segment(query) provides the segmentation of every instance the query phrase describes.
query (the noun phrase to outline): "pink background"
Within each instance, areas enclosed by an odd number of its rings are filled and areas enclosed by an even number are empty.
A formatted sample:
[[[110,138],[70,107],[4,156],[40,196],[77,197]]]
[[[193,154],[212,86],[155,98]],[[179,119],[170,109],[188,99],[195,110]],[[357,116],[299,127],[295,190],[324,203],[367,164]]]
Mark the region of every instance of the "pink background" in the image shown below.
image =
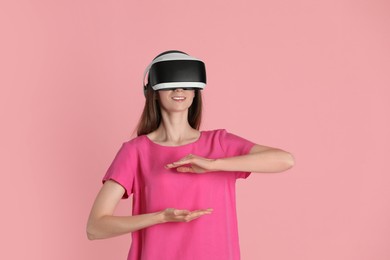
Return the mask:
[[[349,0],[205,1],[23,1],[0,2],[1,168],[1,259],[125,259],[130,243],[130,235],[99,241],[88,241],[85,234],[86,221],[93,201],[101,185],[100,181],[123,141],[130,139],[141,112],[144,100],[141,85],[143,70],[154,56],[167,49],[180,49],[205,60],[208,72],[208,86],[204,92],[205,106],[203,129],[222,128],[260,144],[283,148],[295,154],[296,164],[292,171],[276,174],[252,174],[250,178],[238,182],[238,206],[242,259],[293,260],[390,260],[390,148],[390,3],[384,0],[353,1]],[[125,200],[119,205],[118,214],[130,214],[130,200]]]

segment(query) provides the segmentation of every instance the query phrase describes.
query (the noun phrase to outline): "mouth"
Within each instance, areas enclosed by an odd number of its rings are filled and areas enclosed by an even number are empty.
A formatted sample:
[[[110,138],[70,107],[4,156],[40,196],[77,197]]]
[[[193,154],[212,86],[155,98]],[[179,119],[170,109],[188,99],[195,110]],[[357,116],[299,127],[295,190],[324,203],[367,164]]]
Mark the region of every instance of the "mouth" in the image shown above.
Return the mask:
[[[187,98],[183,96],[175,96],[171,98],[175,101],[183,101]]]

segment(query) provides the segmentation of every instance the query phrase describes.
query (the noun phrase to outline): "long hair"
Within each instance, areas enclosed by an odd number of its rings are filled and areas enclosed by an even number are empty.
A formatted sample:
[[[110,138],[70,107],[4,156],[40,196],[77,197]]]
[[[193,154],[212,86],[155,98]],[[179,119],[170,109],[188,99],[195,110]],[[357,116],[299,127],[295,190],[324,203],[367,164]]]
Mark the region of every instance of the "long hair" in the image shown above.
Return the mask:
[[[158,93],[149,86],[146,90],[146,96],[144,108],[140,119],[137,128],[137,136],[144,135],[148,134],[156,130],[159,126],[162,120],[161,109],[158,98]],[[202,100],[201,91],[198,89],[196,89],[194,98],[188,112],[188,121],[191,127],[195,129],[199,130],[201,124],[202,112]]]

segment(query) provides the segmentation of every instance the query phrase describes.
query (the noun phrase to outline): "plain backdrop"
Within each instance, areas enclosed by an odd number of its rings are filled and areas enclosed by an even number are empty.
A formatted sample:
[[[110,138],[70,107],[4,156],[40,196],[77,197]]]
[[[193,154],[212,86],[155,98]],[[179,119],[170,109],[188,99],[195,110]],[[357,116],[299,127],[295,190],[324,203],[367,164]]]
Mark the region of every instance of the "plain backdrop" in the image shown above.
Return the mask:
[[[384,0],[320,0],[177,1],[171,0],[160,1],[22,0],[0,2],[0,39],[1,197],[1,259],[126,259],[131,240],[130,235],[97,241],[87,241],[85,229],[88,215],[94,199],[101,186],[101,180],[123,141],[130,140],[143,107],[142,76],[144,69],[157,54],[168,49],[179,49],[204,60],[207,66],[208,84],[204,92],[204,117],[202,129],[222,128],[257,143],[282,148],[294,154],[297,163],[293,169],[278,174],[253,173],[248,179],[237,181],[238,213],[242,260],[390,260],[390,147],[390,3]],[[131,200],[122,200],[116,214],[127,215],[131,213]]]

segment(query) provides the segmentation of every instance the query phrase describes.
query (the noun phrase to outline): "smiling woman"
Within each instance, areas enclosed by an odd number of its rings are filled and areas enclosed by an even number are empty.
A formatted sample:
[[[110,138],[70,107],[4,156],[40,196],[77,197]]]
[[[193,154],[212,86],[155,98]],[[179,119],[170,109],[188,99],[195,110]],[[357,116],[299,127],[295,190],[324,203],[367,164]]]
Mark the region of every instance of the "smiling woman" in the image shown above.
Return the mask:
[[[144,259],[152,260],[159,259],[203,259],[240,259],[240,255],[235,198],[235,183],[238,178],[246,178],[253,172],[280,172],[291,168],[294,163],[292,155],[280,149],[257,144],[221,129],[204,131],[199,130],[202,112],[201,90],[205,88],[206,80],[205,68],[203,62],[180,51],[168,51],[157,56],[147,68],[145,76],[148,72],[148,83],[144,84],[145,106],[138,126],[137,137],[123,143],[103,178],[104,184],[93,205],[87,225],[88,239],[101,239],[132,232],[132,243],[128,258],[133,260]],[[115,207],[121,198],[128,198],[131,194],[134,198],[133,203],[132,216],[114,216]]]

